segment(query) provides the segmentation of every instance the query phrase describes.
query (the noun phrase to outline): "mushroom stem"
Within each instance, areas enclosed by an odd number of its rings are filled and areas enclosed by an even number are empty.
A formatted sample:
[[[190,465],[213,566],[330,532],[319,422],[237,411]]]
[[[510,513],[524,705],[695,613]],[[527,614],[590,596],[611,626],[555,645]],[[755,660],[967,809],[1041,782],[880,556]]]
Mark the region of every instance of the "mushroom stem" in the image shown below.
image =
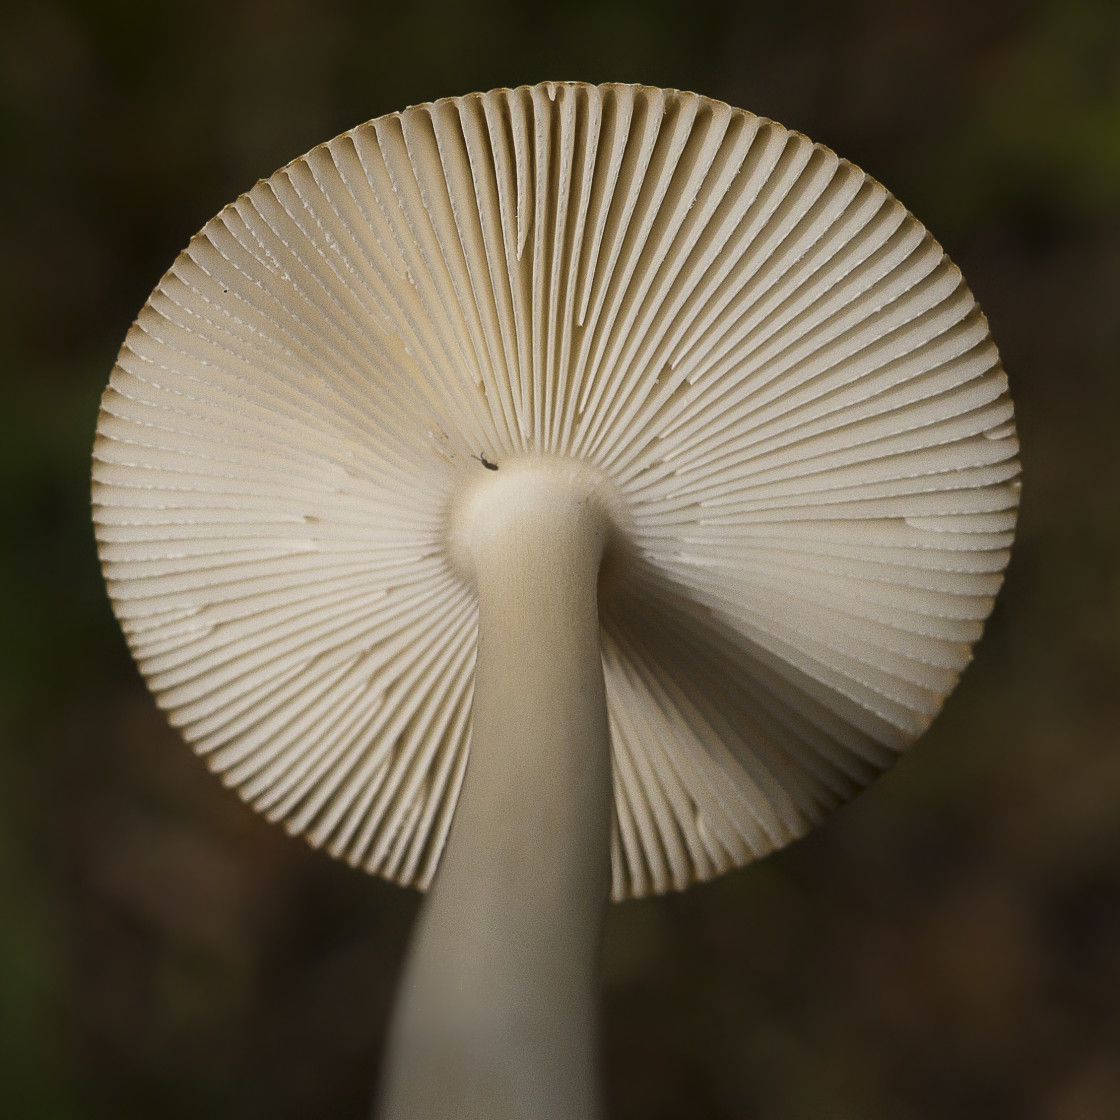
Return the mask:
[[[472,492],[458,543],[479,590],[479,631],[469,761],[445,852],[418,924],[392,1025],[381,1099],[381,1120],[514,1120],[589,1120],[599,1115],[596,979],[602,924],[610,883],[609,841],[612,805],[610,745],[597,604],[597,579],[610,521],[591,491],[563,470],[502,468]]]

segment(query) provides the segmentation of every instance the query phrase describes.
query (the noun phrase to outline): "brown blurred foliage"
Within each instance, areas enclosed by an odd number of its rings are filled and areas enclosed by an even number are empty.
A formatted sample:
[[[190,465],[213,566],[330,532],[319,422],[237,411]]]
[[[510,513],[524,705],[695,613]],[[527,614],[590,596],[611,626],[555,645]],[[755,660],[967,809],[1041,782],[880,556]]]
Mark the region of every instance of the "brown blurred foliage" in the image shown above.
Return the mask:
[[[1010,376],[1023,447],[1024,504],[1008,581],[974,663],[931,732],[894,771],[816,834],[758,865],[683,894],[612,909],[604,965],[608,1094],[614,1119],[1111,1120],[1120,1115],[1120,469],[1120,5],[1113,0],[885,0],[578,2],[535,9],[500,1],[389,6],[338,0],[202,0],[189,6],[124,0],[10,0],[0,11],[0,366],[5,416],[0,467],[0,1115],[13,1118],[361,1117],[367,1110],[388,1008],[417,897],[339,866],[259,821],[207,773],[156,712],[130,662],[102,591],[88,515],[88,454],[100,392],[130,319],[190,234],[232,197],[312,145],[371,117],[423,99],[550,78],[635,81],[694,89],[780,120],[835,148],[885,182],[943,241],[985,307]]]

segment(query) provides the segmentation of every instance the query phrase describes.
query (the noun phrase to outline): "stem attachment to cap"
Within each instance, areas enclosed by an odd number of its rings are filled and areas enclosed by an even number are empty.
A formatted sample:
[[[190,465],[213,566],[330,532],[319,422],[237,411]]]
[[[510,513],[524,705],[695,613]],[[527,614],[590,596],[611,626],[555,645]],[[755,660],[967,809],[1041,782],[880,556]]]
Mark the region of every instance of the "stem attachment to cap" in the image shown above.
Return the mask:
[[[381,1120],[485,1120],[585,1120],[599,1116],[596,974],[603,916],[610,885],[611,762],[597,603],[600,563],[611,536],[612,519],[593,474],[561,460],[527,460],[487,473],[460,501],[450,524],[455,562],[476,583],[479,599],[479,634],[469,761],[445,852],[419,921],[398,1002],[383,1081]]]

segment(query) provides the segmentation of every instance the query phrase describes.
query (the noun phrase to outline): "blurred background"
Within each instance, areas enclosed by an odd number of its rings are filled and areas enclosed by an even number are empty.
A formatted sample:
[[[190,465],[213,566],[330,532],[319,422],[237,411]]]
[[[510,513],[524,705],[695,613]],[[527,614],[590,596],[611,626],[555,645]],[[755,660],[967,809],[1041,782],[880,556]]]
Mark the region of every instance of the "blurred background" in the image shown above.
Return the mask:
[[[1011,379],[1023,449],[1022,521],[1006,584],[975,661],[930,733],[893,772],[814,835],[760,864],[684,894],[611,908],[604,966],[607,1091],[611,1120],[1022,1118],[1026,1120],[1113,1120],[1120,1115],[1120,20],[1116,0],[982,0],[636,3],[578,0],[532,10],[511,2],[363,4],[346,0],[201,0],[185,5],[119,0],[7,0],[0,15],[0,409],[0,1004],[0,1114],[7,1118],[353,1118],[366,1115],[397,972],[419,896],[349,870],[255,819],[165,726],[133,668],[103,592],[89,520],[88,462],[99,397],[130,320],[188,238],[226,202],[313,145],[376,115],[440,96],[552,78],[631,81],[693,89],[782,121],[854,160],[895,192],[942,241],[984,306]]]

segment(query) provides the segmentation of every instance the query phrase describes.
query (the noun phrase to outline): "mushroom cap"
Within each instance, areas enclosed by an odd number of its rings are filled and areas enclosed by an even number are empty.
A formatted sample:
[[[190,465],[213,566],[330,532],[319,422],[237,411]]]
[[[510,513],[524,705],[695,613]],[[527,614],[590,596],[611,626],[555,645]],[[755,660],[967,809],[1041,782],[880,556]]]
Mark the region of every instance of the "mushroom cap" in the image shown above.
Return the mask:
[[[379,118],[321,145],[254,187],[205,225],[158,284],[127,335],[102,403],[94,454],[94,511],[102,564],[115,610],[144,677],[171,721],[223,780],[269,817],[366,870],[424,888],[435,872],[467,762],[477,618],[475,592],[448,555],[448,523],[466,481],[487,466],[537,455],[571,459],[595,471],[618,503],[627,548],[601,586],[602,649],[610,713],[614,777],[613,896],[677,889],[752,860],[796,838],[875,777],[926,728],[967,663],[1006,566],[1018,505],[1017,446],[1005,375],[976,301],[937,242],[880,184],[827,149],[766,119],[694,94],[639,86],[552,83],[443,100]]]

